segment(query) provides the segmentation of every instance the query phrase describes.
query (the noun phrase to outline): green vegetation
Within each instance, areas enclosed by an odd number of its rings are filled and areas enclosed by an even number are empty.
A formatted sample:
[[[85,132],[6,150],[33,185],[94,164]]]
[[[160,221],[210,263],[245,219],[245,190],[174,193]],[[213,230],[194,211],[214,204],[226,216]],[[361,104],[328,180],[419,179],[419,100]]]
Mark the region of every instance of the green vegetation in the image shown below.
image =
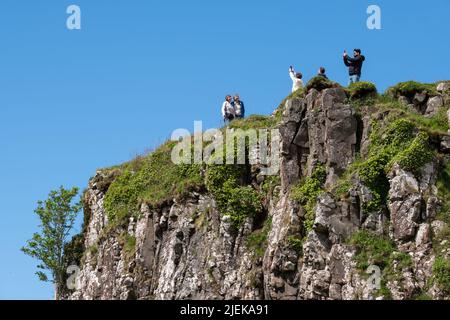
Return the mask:
[[[448,106],[441,107],[437,114],[431,117],[426,117],[409,108],[409,107],[401,103],[396,99],[387,94],[376,97],[378,98],[372,102],[378,110],[388,112],[391,119],[403,118],[412,122],[419,129],[428,133],[428,134],[433,136],[438,135],[447,135],[447,132],[450,128],[447,118],[447,112]]]
[[[425,93],[429,95],[437,95],[436,84],[426,84],[420,83],[413,81],[409,81],[407,82],[403,82],[389,88],[387,91],[388,94],[395,97],[401,96],[405,96],[409,98],[413,98],[416,93]]]
[[[377,91],[376,87],[373,83],[367,82],[356,82],[358,83],[353,83],[349,86],[347,90],[348,94],[351,99],[360,99],[370,97],[376,97],[377,95]]]
[[[415,300],[433,300],[433,297],[432,297],[425,293],[423,293],[415,297]]]
[[[246,244],[248,249],[254,253],[255,257],[259,258],[263,257],[266,250],[267,246],[268,235],[271,229],[272,225],[272,219],[268,218],[265,222],[263,228],[255,231],[247,237]]]
[[[84,250],[84,239],[83,234],[78,234],[73,237],[70,242],[66,243],[64,247],[64,256],[65,268],[66,268],[71,265],[80,265]]]
[[[446,254],[450,247],[450,167],[450,160],[448,156],[442,159],[442,167],[437,181],[438,195],[441,205],[440,210],[437,214],[436,218],[446,223],[445,227],[439,234],[435,234],[433,238],[433,247],[436,257],[433,267],[433,276],[430,283],[436,283],[438,286],[445,294],[450,296],[450,258]]]
[[[135,236],[131,235],[128,232],[124,231],[118,236],[118,241],[121,246],[122,246],[124,255],[125,261],[128,261],[132,259],[136,251],[136,240]]]
[[[78,194],[78,188],[66,189],[61,186],[58,190],[50,192],[47,200],[38,202],[38,205],[35,211],[40,221],[40,233],[34,233],[32,239],[27,241],[27,244],[21,249],[25,254],[37,259],[42,263],[37,266],[39,270],[36,274],[41,281],[54,283],[56,295],[64,284],[65,274],[65,268],[64,247],[68,248],[71,255],[78,260],[78,252],[70,252],[70,246],[67,239],[74,225],[77,216],[82,207],[79,201],[75,202],[74,199]],[[75,251],[80,250],[79,244],[73,244]]]
[[[92,256],[96,256],[98,252],[98,244],[95,244],[91,245],[91,246],[87,248],[87,252]]]
[[[435,261],[433,265],[433,281],[443,290],[445,294],[449,295],[450,293],[450,257],[445,258],[441,256],[437,256]]]
[[[252,129],[265,129],[269,130],[273,128],[277,123],[276,118],[271,116],[255,115],[250,115],[249,117],[242,119],[238,119],[231,122],[229,126],[230,128],[237,129],[247,130]]]
[[[291,235],[291,236],[288,237],[287,240],[288,247],[292,249],[300,255],[302,254],[303,248],[303,239],[299,237]]]
[[[210,212],[211,208],[209,207],[202,212],[195,212],[192,217],[196,230],[202,230],[206,231],[208,227],[208,215]]]
[[[305,90],[302,88],[295,91],[286,97],[284,98],[275,111],[275,114],[274,119],[275,123],[279,123],[281,121],[283,112],[287,101],[293,99],[297,99],[304,98],[305,96]]]
[[[141,203],[145,203],[153,207],[157,207],[169,202],[173,199],[182,200],[192,191],[201,191],[208,185],[208,190],[216,198],[220,212],[231,217],[236,226],[240,225],[246,217],[258,213],[261,209],[261,196],[249,183],[248,175],[249,165],[233,165],[211,164],[223,155],[222,163],[226,161],[227,145],[221,150],[216,150],[210,159],[209,165],[177,165],[172,162],[171,157],[172,150],[177,142],[167,142],[149,155],[139,157],[123,165],[105,170],[107,175],[113,177],[107,181],[104,188],[106,192],[104,207],[110,221],[109,231],[113,230],[117,227],[126,223],[131,216],[138,216]],[[252,115],[247,118],[234,121],[228,126],[236,130],[232,133],[236,140],[245,138],[245,159],[248,164],[248,152],[249,138],[245,132],[250,129],[271,129],[276,126],[276,117]],[[234,155],[236,161],[237,147],[235,144]]]
[[[382,269],[382,276],[381,287],[378,293],[387,299],[391,299],[391,293],[386,284],[391,281],[399,281],[402,277],[402,270],[412,266],[412,260],[409,254],[397,251],[393,241],[386,236],[381,236],[366,230],[360,230],[353,235],[349,240],[349,244],[356,247],[357,252],[354,258],[357,264],[357,268],[362,272],[366,271],[370,265],[375,265]]]
[[[96,266],[98,262],[98,253],[99,247],[98,242],[94,244],[86,248],[86,249],[83,253],[82,257],[80,261],[80,264],[83,265],[87,262],[89,262],[92,266]]]
[[[325,78],[320,76],[316,76],[309,81],[306,86],[306,92],[313,88],[319,91],[321,91],[328,88],[340,87],[340,85]]]
[[[304,208],[306,212],[306,215],[304,223],[304,227],[307,232],[311,231],[312,229],[315,217],[314,210],[318,196],[322,193],[326,177],[326,170],[324,166],[318,166],[314,171],[311,176],[304,181],[302,181],[296,186],[292,189],[291,194],[292,199],[299,202]]]
[[[271,198],[277,201],[279,197],[279,192],[280,191],[275,188],[281,186],[281,179],[279,175],[272,175],[270,176],[266,176],[264,181],[261,187],[262,192],[269,198]]]
[[[415,94],[424,92],[430,95],[437,94],[434,84],[423,84],[411,81],[398,84],[388,89],[386,95],[371,95],[365,98],[353,99],[349,101],[360,114],[362,106],[371,106],[366,108],[365,112],[370,112],[373,118],[369,153],[365,159],[360,159],[351,164],[335,189],[340,196],[344,196],[351,187],[351,179],[357,174],[371,192],[373,199],[362,204],[364,211],[368,213],[378,211],[383,207],[386,202],[389,188],[388,180],[386,175],[395,163],[399,164],[404,170],[409,171],[416,175],[420,175],[420,169],[437,155],[431,145],[431,141],[448,134],[449,126],[446,113],[448,106],[442,107],[437,114],[431,117],[425,117],[397,101],[396,97],[403,95],[412,98]],[[361,83],[355,85],[365,87],[366,84]]]
[[[344,176],[337,184],[336,188],[335,189],[335,193],[337,196],[337,197],[342,199],[343,198],[347,197],[349,191],[352,187],[353,186],[348,176]]]
[[[450,224],[450,159],[447,157],[442,160],[443,164],[438,177],[437,184],[438,192],[438,196],[442,204],[441,209],[438,213],[437,218],[449,224]],[[450,232],[449,235],[450,237]]]
[[[228,216],[232,219],[234,225],[238,227],[244,222],[247,217],[255,215],[262,211],[261,195],[249,185],[244,185],[247,179],[248,173],[248,167],[245,165],[207,165],[206,185],[208,190],[214,197],[221,214]]]
[[[418,130],[414,123],[406,119],[401,118],[396,120],[387,119],[372,124],[373,130],[370,137],[371,143],[367,159],[356,161],[348,168],[346,173],[337,188],[338,194],[342,195],[351,185],[349,180],[355,173],[370,190],[372,195],[372,200],[363,203],[363,210],[368,213],[378,211],[383,207],[387,200],[389,185],[387,174],[396,162],[404,169],[418,175],[423,165],[431,161],[435,155],[430,146],[428,134]]]
[[[357,268],[361,271],[365,271],[371,265],[376,265],[383,269],[389,266],[395,247],[392,241],[387,237],[380,236],[365,230],[362,230],[355,233],[351,238],[349,243],[357,248],[357,253],[354,260],[357,262]]]
[[[424,132],[420,132],[407,148],[401,151],[391,160],[391,164],[394,163],[398,163],[401,167],[407,171],[415,173],[417,175],[419,174],[418,170],[431,161],[435,155],[430,147],[429,142],[429,136]]]
[[[121,172],[111,184],[105,196],[104,206],[109,219],[114,224],[119,225],[125,221],[130,217],[139,213],[139,204],[145,202],[152,206],[157,206],[174,198],[181,199],[187,195],[190,191],[201,189],[203,185],[203,181],[200,165],[176,165],[171,160],[171,152],[175,142],[168,142],[147,156],[138,158],[120,167]]]

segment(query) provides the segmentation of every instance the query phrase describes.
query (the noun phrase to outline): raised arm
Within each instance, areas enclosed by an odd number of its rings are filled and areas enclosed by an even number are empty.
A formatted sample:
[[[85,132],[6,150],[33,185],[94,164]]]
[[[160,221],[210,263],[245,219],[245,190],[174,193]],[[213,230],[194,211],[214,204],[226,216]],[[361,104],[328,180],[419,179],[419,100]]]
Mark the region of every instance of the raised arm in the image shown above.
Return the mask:
[[[348,56],[344,56],[343,58],[344,62],[344,64],[348,67],[352,65],[348,62]]]
[[[361,56],[359,56],[355,58],[348,56],[347,57],[347,61],[351,62],[354,63],[352,62],[356,62],[360,60],[361,60]]]
[[[294,81],[296,79],[294,70],[290,68],[289,70],[289,74],[292,81]]]

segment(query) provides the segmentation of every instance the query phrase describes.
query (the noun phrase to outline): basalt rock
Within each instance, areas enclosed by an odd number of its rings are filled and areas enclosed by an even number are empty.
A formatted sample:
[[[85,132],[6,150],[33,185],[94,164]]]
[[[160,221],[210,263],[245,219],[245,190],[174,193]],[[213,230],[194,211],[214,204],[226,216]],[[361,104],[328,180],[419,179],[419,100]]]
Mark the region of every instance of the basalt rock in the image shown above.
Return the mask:
[[[264,197],[262,213],[248,217],[236,228],[231,218],[219,210],[218,201],[207,191],[189,191],[185,197],[171,200],[157,206],[141,203],[139,212],[113,228],[105,211],[105,195],[118,173],[100,171],[89,183],[84,199],[87,224],[83,235],[85,251],[76,280],[77,289],[60,295],[64,299],[324,299],[413,299],[422,293],[441,300],[448,297],[444,290],[433,282],[433,266],[437,254],[434,247],[438,235],[446,231],[449,223],[442,220],[440,214],[442,207],[437,181],[442,167],[442,161],[436,158],[415,172],[408,172],[395,163],[387,175],[389,187],[386,203],[376,212],[366,212],[361,204],[370,200],[373,195],[370,189],[356,175],[344,196],[335,191],[350,165],[360,158],[367,159],[371,145],[371,134],[376,123],[385,120],[386,112],[375,112],[372,106],[360,106],[358,113],[348,99],[345,89],[336,87],[319,90],[312,88],[302,96],[287,100],[281,107],[281,119],[278,125],[281,137],[280,170],[280,184]],[[402,260],[388,259],[382,290],[371,283],[361,266],[361,251],[349,240],[360,231],[369,232],[392,243],[391,257],[402,256]],[[293,200],[291,193],[294,188],[308,179],[319,166],[325,168],[326,178],[319,196],[315,199],[313,209]],[[419,91],[412,99],[400,97],[402,104],[413,104],[417,110],[431,116],[437,113],[445,102],[443,97],[431,97]],[[268,179],[255,171],[248,185],[257,190],[263,190]],[[450,150],[447,140],[443,138],[433,145],[441,151]],[[312,219],[311,229],[305,227],[306,219]],[[448,90],[441,84],[437,91],[442,92]],[[366,261],[367,267],[373,261]]]

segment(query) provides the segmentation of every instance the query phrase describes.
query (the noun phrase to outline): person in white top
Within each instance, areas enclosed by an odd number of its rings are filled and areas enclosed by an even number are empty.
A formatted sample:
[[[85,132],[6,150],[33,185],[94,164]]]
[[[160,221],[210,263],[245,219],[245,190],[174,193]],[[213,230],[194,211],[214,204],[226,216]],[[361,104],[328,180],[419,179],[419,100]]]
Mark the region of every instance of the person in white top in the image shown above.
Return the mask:
[[[293,82],[292,91],[293,92],[301,88],[303,88],[303,82],[302,77],[303,77],[301,73],[296,73],[293,68],[294,67],[290,66],[289,71],[290,76]]]
[[[227,95],[221,109],[222,114],[223,118],[226,123],[232,121],[235,117],[235,110],[232,105],[231,102],[232,102],[232,98],[231,95]]]

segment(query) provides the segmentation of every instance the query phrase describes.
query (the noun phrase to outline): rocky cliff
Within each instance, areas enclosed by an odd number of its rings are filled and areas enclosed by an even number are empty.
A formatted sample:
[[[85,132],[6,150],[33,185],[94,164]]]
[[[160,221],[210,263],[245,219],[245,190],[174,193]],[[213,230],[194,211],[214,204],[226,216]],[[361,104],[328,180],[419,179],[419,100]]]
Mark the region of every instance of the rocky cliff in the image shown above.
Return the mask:
[[[371,83],[360,83],[347,89],[320,79],[313,79],[306,88],[289,96],[270,117],[252,116],[231,125],[235,130],[253,128],[278,128],[281,136],[280,175],[266,176],[261,174],[262,165],[173,165],[167,156],[172,145],[170,141],[152,153],[117,167],[100,170],[90,181],[84,195],[84,230],[66,248],[66,264],[78,264],[81,269],[76,279],[77,288],[62,295],[63,299],[448,299],[450,292],[449,224],[450,220],[450,111],[449,81],[435,84],[402,83],[379,95]]]

